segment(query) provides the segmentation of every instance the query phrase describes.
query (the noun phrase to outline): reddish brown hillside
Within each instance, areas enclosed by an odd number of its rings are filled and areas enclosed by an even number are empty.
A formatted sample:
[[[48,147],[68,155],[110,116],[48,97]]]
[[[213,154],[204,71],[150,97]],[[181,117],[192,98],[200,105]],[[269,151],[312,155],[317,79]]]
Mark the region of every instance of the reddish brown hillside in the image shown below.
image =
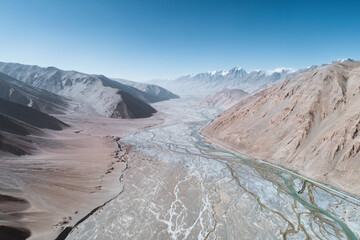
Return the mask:
[[[320,67],[298,75],[245,99],[219,116],[202,132],[206,135],[223,142],[247,154],[273,162],[298,171],[312,178],[330,183],[354,193],[360,195],[360,66],[360,62],[345,62]]]

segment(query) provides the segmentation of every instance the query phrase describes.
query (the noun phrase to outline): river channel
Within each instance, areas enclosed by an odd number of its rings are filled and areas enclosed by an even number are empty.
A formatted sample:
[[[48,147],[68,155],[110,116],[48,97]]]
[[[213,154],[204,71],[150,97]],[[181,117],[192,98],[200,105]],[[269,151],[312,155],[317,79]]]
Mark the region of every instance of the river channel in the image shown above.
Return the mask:
[[[348,197],[336,191],[306,180],[290,172],[239,156],[208,144],[198,131],[219,113],[220,109],[201,107],[195,99],[178,99],[156,104],[155,106],[167,119],[163,125],[152,128],[145,129],[121,139],[121,143],[133,147],[127,158],[128,168],[120,179],[124,187],[121,194],[73,229],[67,239],[277,239],[360,239],[360,202],[355,198]]]

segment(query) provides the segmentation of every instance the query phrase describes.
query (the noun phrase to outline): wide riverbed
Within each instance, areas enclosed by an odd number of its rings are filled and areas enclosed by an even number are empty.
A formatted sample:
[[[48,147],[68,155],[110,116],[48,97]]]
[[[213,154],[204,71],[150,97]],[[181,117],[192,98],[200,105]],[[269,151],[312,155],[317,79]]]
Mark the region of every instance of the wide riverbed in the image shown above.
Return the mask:
[[[76,227],[66,239],[360,239],[360,202],[298,178],[290,173],[259,163],[243,159],[235,155],[205,143],[199,134],[199,130],[219,113],[218,109],[200,107],[193,99],[178,99],[156,104],[156,108],[165,115],[166,123],[161,126],[142,130],[121,140],[124,144],[134,146],[127,159],[129,168],[125,172],[121,179],[124,186],[123,192],[116,198]]]

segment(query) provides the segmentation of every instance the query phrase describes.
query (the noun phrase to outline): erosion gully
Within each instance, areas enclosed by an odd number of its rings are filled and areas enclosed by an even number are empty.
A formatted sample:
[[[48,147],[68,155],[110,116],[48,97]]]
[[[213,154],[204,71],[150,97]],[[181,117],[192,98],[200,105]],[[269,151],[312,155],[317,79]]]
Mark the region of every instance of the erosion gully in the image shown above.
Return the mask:
[[[219,113],[220,109],[201,107],[195,99],[178,99],[157,104],[156,108],[165,114],[167,120],[164,125],[140,131],[121,140],[123,144],[133,146],[133,154],[129,156],[129,168],[124,175],[124,190],[118,197],[107,204],[76,227],[69,235],[67,239],[360,239],[360,203],[357,199],[312,181],[308,181],[289,171],[284,171],[278,168],[239,156],[206,143],[198,131]]]

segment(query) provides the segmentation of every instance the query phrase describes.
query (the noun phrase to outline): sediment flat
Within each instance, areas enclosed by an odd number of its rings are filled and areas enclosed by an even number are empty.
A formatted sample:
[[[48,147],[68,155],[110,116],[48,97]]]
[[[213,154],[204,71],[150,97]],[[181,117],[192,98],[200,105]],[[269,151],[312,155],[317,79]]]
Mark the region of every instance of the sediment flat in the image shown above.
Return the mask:
[[[2,152],[0,156],[0,209],[2,213],[0,223],[4,227],[0,228],[1,236],[8,236],[4,234],[12,233],[20,238],[24,236],[30,239],[55,239],[65,227],[72,226],[92,210],[117,195],[123,189],[119,179],[126,165],[117,158],[122,154],[116,140],[140,129],[163,123],[162,118],[159,114],[150,119],[128,120],[92,117],[75,114],[61,115],[55,116],[70,125],[72,127],[59,131],[45,130],[45,134],[36,137],[37,149],[33,150],[32,155],[17,156]]]

